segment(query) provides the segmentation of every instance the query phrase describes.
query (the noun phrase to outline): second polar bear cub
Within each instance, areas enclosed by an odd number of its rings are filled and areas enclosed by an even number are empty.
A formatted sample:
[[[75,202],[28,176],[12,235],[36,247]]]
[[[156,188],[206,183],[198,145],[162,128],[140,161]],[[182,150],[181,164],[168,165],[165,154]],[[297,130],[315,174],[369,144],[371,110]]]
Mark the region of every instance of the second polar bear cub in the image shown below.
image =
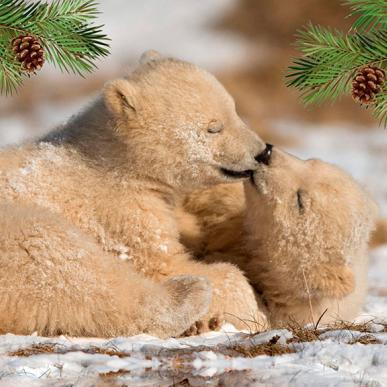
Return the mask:
[[[302,160],[274,148],[272,157],[268,166],[254,175],[254,184],[245,184],[246,202],[248,210],[244,220],[247,231],[247,246],[252,258],[245,262],[245,269],[255,287],[261,294],[268,308],[271,321],[276,325],[292,320],[302,323],[315,322],[326,311],[322,321],[353,320],[359,312],[366,294],[368,261],[367,252],[367,243],[375,221],[377,210],[376,206],[365,191],[345,172],[334,166],[316,159]]]
[[[321,321],[326,323],[336,320],[352,320],[359,312],[366,294],[367,282],[367,244],[370,232],[373,228],[377,210],[376,206],[363,189],[347,174],[335,166],[315,159],[301,160],[274,147],[269,163],[254,174],[254,179],[244,184],[222,185],[190,196],[186,203],[187,210],[197,215],[201,222],[205,237],[203,242],[205,261],[227,261],[236,264],[243,269],[266,307],[271,325],[280,326],[292,321],[302,324],[316,321],[326,311]]]

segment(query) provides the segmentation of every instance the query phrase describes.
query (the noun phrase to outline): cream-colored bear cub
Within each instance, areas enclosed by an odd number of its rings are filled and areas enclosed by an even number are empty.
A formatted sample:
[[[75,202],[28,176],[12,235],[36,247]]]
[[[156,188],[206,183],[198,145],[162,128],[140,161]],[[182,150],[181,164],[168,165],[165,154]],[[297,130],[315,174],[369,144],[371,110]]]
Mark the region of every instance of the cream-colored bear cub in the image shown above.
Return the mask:
[[[229,261],[241,267],[260,296],[273,326],[283,325],[290,321],[301,323],[316,322],[326,309],[322,322],[328,322],[337,319],[352,320],[359,312],[366,293],[368,260],[367,253],[367,244],[370,232],[373,228],[377,210],[375,205],[364,191],[351,177],[335,166],[315,159],[304,161],[274,148],[270,160],[255,173],[252,181],[244,184],[245,198],[242,185],[222,186],[193,195],[187,200],[186,207],[189,211],[198,215],[201,220],[206,236],[203,244],[207,261]]]
[[[256,159],[265,146],[258,136],[248,129],[236,113],[233,99],[213,76],[194,65],[174,59],[163,58],[155,52],[144,55],[138,68],[127,77],[108,83],[100,95],[92,104],[63,127],[43,140],[0,151],[0,332],[52,335],[63,333],[69,335],[110,336],[146,333],[162,336],[177,336],[192,326],[194,332],[216,327],[224,318],[241,325],[240,319],[265,319],[258,309],[253,290],[240,270],[235,266],[223,263],[209,264],[194,261],[181,243],[178,226],[178,206],[184,194],[198,188],[245,179],[260,165]]]

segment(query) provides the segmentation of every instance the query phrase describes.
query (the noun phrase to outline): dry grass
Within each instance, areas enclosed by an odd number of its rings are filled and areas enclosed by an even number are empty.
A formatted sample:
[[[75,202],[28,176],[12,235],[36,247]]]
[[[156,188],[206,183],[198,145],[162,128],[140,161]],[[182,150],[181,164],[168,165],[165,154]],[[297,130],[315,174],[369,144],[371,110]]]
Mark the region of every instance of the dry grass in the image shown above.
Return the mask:
[[[180,349],[168,349],[160,351],[158,355],[166,358],[170,358],[174,368],[185,368],[192,358],[195,353],[210,350],[228,356],[241,355],[245,357],[253,357],[263,355],[274,356],[289,353],[294,353],[294,350],[285,345],[278,344],[279,336],[275,336],[267,343],[252,345],[220,345],[213,347],[203,346]],[[90,354],[101,354],[110,356],[129,357],[130,353],[120,351],[113,348],[107,348],[93,347],[85,349],[79,348],[62,348],[55,344],[34,344],[34,345],[8,353],[9,356],[16,356],[25,357],[42,354],[62,354],[79,351]],[[144,357],[148,360],[151,359],[151,356],[147,355]]]
[[[116,371],[110,371],[105,373],[101,373],[98,375],[102,378],[108,379],[109,378],[114,378],[125,375],[130,374],[130,371],[122,369],[120,369]]]
[[[347,330],[356,331],[364,333],[366,333],[370,332],[370,324],[373,322],[371,321],[363,323],[358,323],[343,321],[338,321],[332,324],[331,324],[327,330],[331,331],[334,330]]]
[[[86,353],[93,354],[101,354],[111,356],[117,356],[121,358],[125,357],[129,357],[130,355],[129,353],[117,350],[113,348],[106,348],[94,347],[89,348],[91,349],[86,349],[81,351]]]
[[[235,356],[254,357],[263,355],[272,356],[277,356],[296,352],[291,346],[278,343],[280,336],[274,336],[269,342],[255,345],[251,344],[234,344],[211,346],[202,345],[197,347],[178,349],[163,349],[157,354],[145,354],[145,359],[149,360],[154,356],[160,356],[170,359],[174,368],[183,368],[187,366],[195,353],[206,351],[211,351],[228,356]],[[320,335],[327,332],[339,330],[357,331],[365,334],[351,340],[348,344],[354,344],[358,343],[366,345],[381,343],[372,333],[370,325],[372,321],[361,323],[357,323],[342,321],[338,321],[321,329],[314,327],[305,327],[293,322],[282,328],[286,329],[292,332],[293,337],[287,341],[287,344],[311,342],[320,340]],[[34,344],[28,347],[22,348],[8,353],[9,356],[15,356],[26,357],[34,355],[47,354],[63,354],[73,352],[81,352],[89,354],[100,354],[109,356],[130,357],[131,354],[112,347],[105,348],[93,346],[89,348],[66,348],[54,343],[45,343],[41,344]],[[384,332],[387,332],[387,323],[379,324],[384,326]],[[254,333],[246,336],[253,337]]]
[[[7,353],[10,356],[15,356],[26,357],[34,355],[55,353],[53,354],[63,354],[73,352],[83,352],[89,354],[101,354],[111,356],[125,357],[129,357],[131,355],[129,353],[120,351],[113,348],[104,348],[92,346],[92,347],[84,349],[80,348],[62,348],[56,344],[48,343],[43,344],[34,344],[30,347],[22,348],[12,352]]]
[[[293,337],[287,341],[290,343],[297,343],[310,342],[320,340],[320,335],[327,332],[339,330],[344,330],[360,332],[365,334],[358,337],[347,343],[347,344],[351,344],[360,343],[365,345],[370,344],[377,344],[381,342],[370,333],[371,329],[370,324],[373,322],[371,321],[363,323],[358,323],[343,321],[338,321],[330,325],[321,329],[313,328],[307,328],[303,327],[296,323],[292,323],[284,328],[292,331]],[[384,332],[387,332],[387,323],[385,324],[379,324],[384,326]]]
[[[307,328],[303,327],[298,324],[294,323],[290,323],[286,328],[292,332],[293,336],[292,338],[287,341],[290,343],[295,343],[308,342],[315,341],[319,340],[319,335],[323,332],[313,328]]]
[[[32,346],[24,348],[19,349],[15,351],[11,352],[8,353],[9,356],[15,356],[26,357],[34,355],[52,353],[57,353],[57,348],[55,344],[33,344]]]
[[[247,346],[240,346],[238,345],[231,348],[239,354],[245,357],[255,357],[264,355],[269,356],[278,356],[286,354],[295,353],[295,350],[289,346],[277,343],[281,336],[275,336],[267,343],[262,344]]]
[[[350,344],[357,344],[357,343],[365,345],[374,344],[381,344],[381,341],[379,340],[374,336],[370,334],[365,334],[367,335],[362,335],[357,338],[355,338],[349,342],[347,343]]]

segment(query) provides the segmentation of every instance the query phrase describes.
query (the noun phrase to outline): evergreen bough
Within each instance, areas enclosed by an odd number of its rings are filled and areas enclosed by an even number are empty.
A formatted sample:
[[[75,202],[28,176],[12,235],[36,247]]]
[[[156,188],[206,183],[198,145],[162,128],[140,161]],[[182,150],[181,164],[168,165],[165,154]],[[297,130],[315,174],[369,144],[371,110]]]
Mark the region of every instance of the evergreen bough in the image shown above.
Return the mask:
[[[29,73],[23,70],[12,49],[12,41],[19,36],[32,36],[38,39],[44,52],[44,59],[65,72],[71,72],[82,76],[96,68],[95,60],[108,55],[109,51],[108,37],[102,32],[102,25],[94,25],[95,18],[98,14],[97,2],[93,0],[54,0],[49,3],[41,1],[28,2],[24,0],[0,0],[0,93],[11,94],[21,85],[24,79]]]
[[[305,104],[319,103],[329,100],[334,101],[339,97],[345,94],[350,94],[352,85],[358,71],[370,66],[378,68],[386,72],[387,62],[387,0],[348,0],[344,3],[350,6],[351,10],[350,16],[357,17],[350,30],[346,33],[312,24],[307,25],[304,29],[298,32],[296,43],[303,56],[294,59],[287,75],[287,85],[292,86],[300,90],[302,99]],[[372,107],[374,116],[385,126],[387,125],[387,81],[381,85],[381,90],[375,95],[370,104],[362,105],[366,107]]]

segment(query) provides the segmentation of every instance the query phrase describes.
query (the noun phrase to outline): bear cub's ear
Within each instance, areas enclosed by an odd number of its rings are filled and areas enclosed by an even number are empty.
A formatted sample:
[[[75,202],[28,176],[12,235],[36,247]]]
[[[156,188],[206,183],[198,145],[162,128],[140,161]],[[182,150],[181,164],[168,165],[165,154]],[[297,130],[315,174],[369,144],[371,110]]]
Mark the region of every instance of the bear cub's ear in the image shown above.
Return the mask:
[[[153,61],[156,61],[162,59],[162,55],[158,52],[155,50],[146,50],[141,56],[139,61],[141,65],[143,65]]]
[[[103,94],[105,103],[110,112],[117,116],[121,116],[130,112],[136,112],[136,91],[134,86],[128,80],[124,79],[119,79],[113,81],[106,84],[103,90]]]

